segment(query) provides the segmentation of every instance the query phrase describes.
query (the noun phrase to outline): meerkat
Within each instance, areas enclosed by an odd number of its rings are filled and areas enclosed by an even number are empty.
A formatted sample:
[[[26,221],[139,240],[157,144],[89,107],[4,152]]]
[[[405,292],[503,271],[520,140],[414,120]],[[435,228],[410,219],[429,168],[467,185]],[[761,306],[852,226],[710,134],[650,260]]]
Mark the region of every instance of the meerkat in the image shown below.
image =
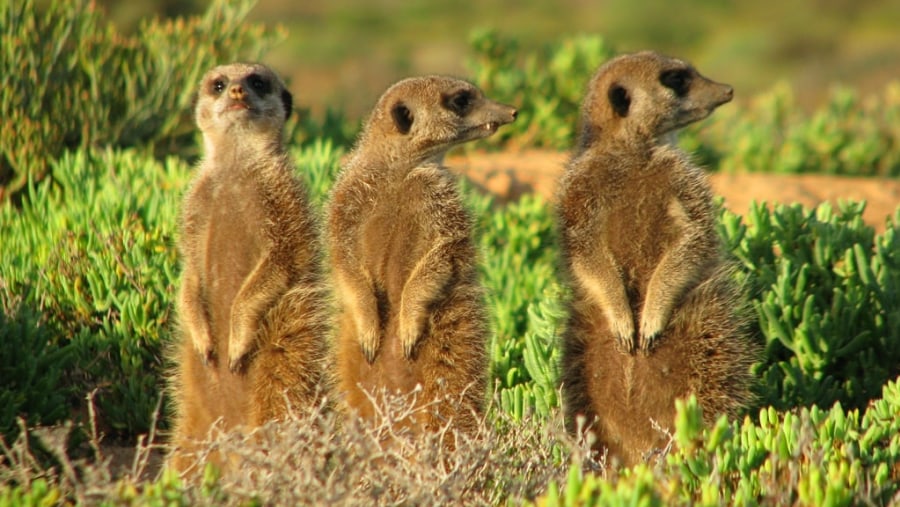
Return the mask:
[[[201,82],[194,115],[203,138],[204,156],[183,203],[179,247],[182,263],[181,284],[177,302],[182,338],[173,351],[176,369],[170,385],[175,407],[172,465],[182,471],[193,463],[187,452],[195,442],[206,439],[215,423],[222,430],[253,427],[285,415],[287,410],[315,403],[326,378],[324,368],[329,321],[317,221],[310,207],[304,186],[295,177],[282,140],[284,125],[292,110],[292,96],[278,76],[265,65],[236,63],[217,67],[207,72]]]
[[[726,260],[715,228],[716,210],[705,174],[676,146],[675,131],[702,119],[733,98],[732,87],[709,80],[688,63],[649,51],[617,57],[600,67],[592,79],[582,105],[580,137],[558,187],[557,208],[564,271],[573,289],[568,324],[563,336],[562,379],[568,428],[574,432],[581,417],[597,437],[595,448],[627,466],[641,460],[649,451],[666,446],[665,429],[674,430],[675,399],[696,395],[708,422],[723,413],[733,416],[752,400],[750,367],[758,355],[758,347],[746,332],[740,304],[744,300],[731,275],[731,263]]]
[[[486,316],[476,269],[476,248],[473,242],[471,220],[462,203],[453,177],[442,164],[443,155],[453,146],[490,136],[501,126],[516,119],[517,109],[487,99],[479,88],[465,81],[438,75],[405,79],[391,86],[378,101],[333,188],[328,214],[327,239],[331,266],[340,309],[336,342],[339,391],[344,395],[344,405],[366,419],[375,417],[379,393],[415,395],[418,405],[431,407],[419,412],[412,424],[419,428],[435,429],[449,422],[459,429],[471,428],[482,409],[487,377]]]

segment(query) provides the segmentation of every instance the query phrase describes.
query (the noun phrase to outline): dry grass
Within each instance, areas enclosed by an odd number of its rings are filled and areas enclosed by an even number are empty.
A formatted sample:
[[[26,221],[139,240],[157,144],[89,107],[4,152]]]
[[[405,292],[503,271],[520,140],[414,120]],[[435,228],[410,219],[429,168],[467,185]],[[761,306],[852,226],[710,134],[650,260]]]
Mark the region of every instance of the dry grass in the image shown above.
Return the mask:
[[[570,464],[581,466],[589,460],[587,449],[566,436],[560,413],[548,420],[513,421],[494,404],[473,435],[457,433],[449,426],[436,433],[416,434],[393,423],[415,416],[414,400],[392,396],[376,421],[367,422],[320,408],[303,414],[293,413],[287,422],[272,422],[248,434],[217,432],[198,453],[202,462],[210,453],[228,457],[228,464],[220,470],[208,468],[190,476],[180,489],[179,501],[194,505],[262,503],[276,505],[442,505],[451,504],[486,505],[534,499],[553,480],[564,481]],[[155,434],[143,439],[132,449],[130,461],[111,455],[111,447],[102,445],[102,436],[92,432],[79,450],[72,451],[70,425],[24,431],[13,445],[1,444],[0,473],[1,482],[28,485],[40,478],[59,488],[61,494],[80,504],[93,504],[103,500],[122,501],[172,476],[160,463],[167,446],[158,443]],[[451,451],[444,444],[449,440],[455,444]]]

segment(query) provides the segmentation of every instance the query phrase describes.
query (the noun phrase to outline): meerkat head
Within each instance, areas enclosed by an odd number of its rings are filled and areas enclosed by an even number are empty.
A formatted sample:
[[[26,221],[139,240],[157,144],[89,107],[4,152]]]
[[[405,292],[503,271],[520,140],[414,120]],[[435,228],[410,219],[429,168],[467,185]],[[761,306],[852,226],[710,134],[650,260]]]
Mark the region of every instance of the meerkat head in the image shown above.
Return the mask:
[[[267,66],[260,64],[235,63],[215,67],[204,75],[199,89],[195,111],[196,122],[205,137],[217,137],[230,134],[253,135],[277,135],[279,140],[286,119],[290,116],[292,105],[292,96],[278,76]]]
[[[654,141],[682,127],[707,117],[719,106],[730,101],[733,96],[732,86],[715,82],[703,76],[689,63],[652,52],[646,51],[622,56],[613,59],[601,66],[592,79],[582,107],[582,145],[589,144],[597,140],[618,139],[628,141],[643,139]]]
[[[379,149],[387,148],[392,157],[417,161],[440,157],[452,146],[492,135],[500,126],[514,121],[517,115],[516,108],[489,100],[479,88],[463,80],[438,75],[404,79],[391,86],[379,99],[365,128],[360,146],[364,148],[371,142],[379,145]]]

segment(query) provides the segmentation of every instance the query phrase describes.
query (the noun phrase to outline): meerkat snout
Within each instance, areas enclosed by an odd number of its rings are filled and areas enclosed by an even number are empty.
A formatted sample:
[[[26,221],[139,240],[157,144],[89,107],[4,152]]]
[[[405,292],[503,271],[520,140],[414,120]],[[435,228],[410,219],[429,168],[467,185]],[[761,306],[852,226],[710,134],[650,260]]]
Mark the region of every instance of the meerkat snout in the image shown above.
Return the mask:
[[[490,121],[483,127],[489,132],[487,133],[492,134],[498,130],[500,126],[511,123],[516,120],[518,113],[517,109],[501,104],[497,104],[506,110],[500,112],[501,117],[501,121]]]
[[[246,99],[246,93],[240,83],[234,83],[230,88],[229,93],[230,97],[234,100],[243,101]]]
[[[489,136],[498,130],[500,126],[512,123],[517,117],[518,112],[514,107],[489,100],[485,98],[482,110],[473,114],[473,121],[483,121],[482,129],[486,132],[485,136]]]

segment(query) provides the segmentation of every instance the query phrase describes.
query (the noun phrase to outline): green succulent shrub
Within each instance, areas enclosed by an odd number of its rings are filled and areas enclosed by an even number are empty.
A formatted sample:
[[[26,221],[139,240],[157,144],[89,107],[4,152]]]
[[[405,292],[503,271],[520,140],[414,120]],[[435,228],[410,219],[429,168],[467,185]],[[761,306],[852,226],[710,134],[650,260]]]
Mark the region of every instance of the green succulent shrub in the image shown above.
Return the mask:
[[[41,323],[42,315],[35,309],[25,305],[13,294],[5,290],[0,290],[0,341],[3,345],[0,349],[0,405],[0,435],[15,436],[19,430],[19,417],[23,420],[26,426],[31,426],[63,420],[71,415],[67,395],[76,389],[65,383],[64,375],[72,361],[72,348],[65,346],[58,347],[51,344],[52,338],[46,327]]]
[[[503,208],[491,208],[489,199],[473,196],[469,199],[474,215],[478,218],[481,250],[481,274],[484,282],[491,329],[489,346],[492,376],[501,399],[501,407],[518,418],[534,412],[542,416],[548,416],[551,409],[558,406],[557,391],[558,363],[557,336],[561,331],[563,290],[556,279],[556,237],[550,209],[542,198],[530,195]]]
[[[781,408],[815,404],[829,406],[836,401],[853,408],[861,408],[879,394],[884,383],[900,374],[900,253],[900,211],[887,221],[885,232],[878,234],[861,220],[865,203],[845,203],[836,211],[826,202],[813,211],[795,205],[775,205],[774,210],[755,204],[744,219],[726,211],[720,222],[720,230],[733,253],[741,263],[756,313],[755,326],[765,339],[767,357],[757,370],[764,382],[762,402]]]
[[[470,36],[470,48],[474,55],[467,61],[467,68],[471,77],[491,98],[518,107],[519,115],[514,123],[506,126],[485,142],[488,146],[507,145],[569,149],[576,135],[579,107],[589,79],[602,62],[615,55],[611,47],[601,36],[585,35],[567,37],[532,51],[522,51],[519,41],[493,30],[475,30]]]
[[[67,150],[97,146],[135,147],[156,153],[192,152],[194,146],[191,107],[197,84],[204,72],[218,64],[239,59],[255,60],[282,35],[245,19],[254,2],[216,0],[202,17],[180,18],[168,21],[153,19],[141,23],[134,35],[121,35],[89,0],[51,1],[44,10],[36,8],[34,0],[7,1],[0,4],[0,200],[17,193],[30,181],[39,181],[49,173],[51,162]]]
[[[33,373],[47,378],[32,395],[57,400],[61,394],[68,394],[72,405],[94,388],[100,389],[97,400],[104,422],[117,432],[133,433],[146,431],[159,397],[159,387],[164,376],[161,347],[172,326],[171,302],[176,280],[176,255],[173,242],[177,218],[179,193],[187,178],[186,165],[174,158],[161,163],[133,151],[107,151],[90,150],[66,153],[50,165],[52,178],[31,185],[20,208],[7,203],[0,209],[0,225],[4,247],[0,253],[0,294],[5,299],[20,298],[19,311],[5,317],[21,329],[20,340],[38,332],[48,365]],[[29,414],[48,424],[67,414],[50,411]],[[62,371],[64,382],[50,382]]]
[[[854,90],[846,88],[834,88],[825,103],[810,114],[795,104],[794,90],[783,84],[774,86],[771,91],[744,101],[746,105],[730,105],[723,107],[708,120],[690,129],[685,143],[691,147],[697,146],[709,165],[728,172],[814,173],[844,175],[893,177],[900,176],[900,81],[886,86],[882,93],[864,97]]]
[[[616,476],[603,477],[586,472],[576,465],[571,466],[565,480],[551,482],[546,493],[534,503],[541,506],[594,506],[619,505],[652,506],[675,505],[887,505],[896,502],[900,482],[900,378],[885,384],[880,398],[872,402],[864,412],[859,409],[847,411],[839,403],[828,409],[816,407],[780,412],[771,407],[761,409],[757,417],[731,422],[722,417],[710,428],[703,428],[701,411],[694,398],[678,403],[672,451],[660,462],[639,465]]]

